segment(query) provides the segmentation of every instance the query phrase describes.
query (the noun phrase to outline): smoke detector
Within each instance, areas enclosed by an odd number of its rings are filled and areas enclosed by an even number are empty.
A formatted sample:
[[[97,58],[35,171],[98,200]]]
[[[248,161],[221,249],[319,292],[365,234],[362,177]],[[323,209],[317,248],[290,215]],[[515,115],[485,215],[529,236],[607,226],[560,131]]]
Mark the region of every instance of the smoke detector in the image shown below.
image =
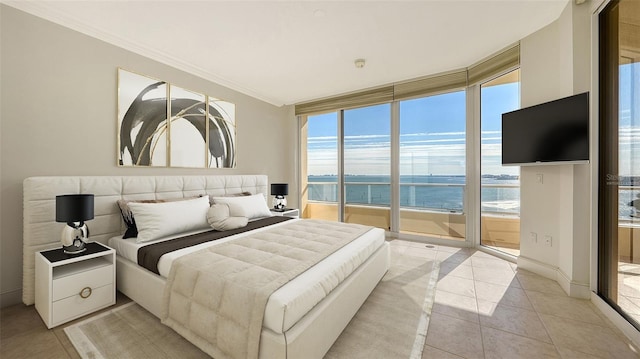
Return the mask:
[[[365,59],[357,59],[354,61],[356,68],[363,68],[365,65]]]

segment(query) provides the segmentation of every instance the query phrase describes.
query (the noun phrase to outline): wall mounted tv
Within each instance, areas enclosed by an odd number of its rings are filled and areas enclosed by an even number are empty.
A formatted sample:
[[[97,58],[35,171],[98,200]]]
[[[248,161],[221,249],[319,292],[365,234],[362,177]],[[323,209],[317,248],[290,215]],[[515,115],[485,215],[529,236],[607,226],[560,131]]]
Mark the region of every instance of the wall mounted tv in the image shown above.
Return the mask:
[[[587,163],[589,159],[589,92],[584,93],[525,108],[502,114],[502,164],[516,166],[554,164],[564,164]]]

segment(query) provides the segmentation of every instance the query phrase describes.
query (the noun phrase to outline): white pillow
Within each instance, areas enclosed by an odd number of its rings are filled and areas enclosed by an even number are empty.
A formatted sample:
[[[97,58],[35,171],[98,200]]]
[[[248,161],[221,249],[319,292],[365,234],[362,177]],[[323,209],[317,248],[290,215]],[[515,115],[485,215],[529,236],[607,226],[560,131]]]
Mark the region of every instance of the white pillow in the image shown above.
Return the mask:
[[[136,242],[138,243],[145,242],[161,238],[170,235],[200,229],[205,229],[209,227],[207,220],[207,212],[209,208],[209,199],[207,195],[202,197],[183,201],[156,203],[142,203],[130,202],[128,205],[133,213],[138,231]]]
[[[230,216],[229,204],[218,203],[212,205],[209,209],[207,213],[207,220],[212,228],[218,231],[225,231],[245,227],[249,221],[247,217],[234,216]]]
[[[230,216],[235,217],[247,217],[249,220],[264,217],[269,217],[273,215],[267,205],[264,195],[259,194],[249,196],[231,197],[212,197],[214,203],[223,203],[229,205],[230,212]]]

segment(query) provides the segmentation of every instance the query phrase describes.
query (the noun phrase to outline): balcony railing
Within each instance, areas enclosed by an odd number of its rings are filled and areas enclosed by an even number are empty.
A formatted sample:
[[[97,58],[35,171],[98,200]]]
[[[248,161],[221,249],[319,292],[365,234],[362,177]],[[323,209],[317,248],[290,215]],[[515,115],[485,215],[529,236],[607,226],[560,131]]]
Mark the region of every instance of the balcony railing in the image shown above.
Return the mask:
[[[400,206],[404,208],[463,213],[466,184],[425,183],[400,183]],[[519,211],[519,186],[515,184],[483,184],[482,189],[482,213],[518,215]],[[346,189],[345,194],[347,204],[390,206],[390,182],[345,182]],[[322,202],[337,202],[337,192],[338,184],[334,182],[308,182],[308,200]]]
[[[635,207],[630,205],[631,201],[635,200],[640,201],[640,186],[624,186],[620,185],[622,186],[618,186],[619,198],[618,197],[619,209],[619,220],[626,222],[640,223],[640,211]]]

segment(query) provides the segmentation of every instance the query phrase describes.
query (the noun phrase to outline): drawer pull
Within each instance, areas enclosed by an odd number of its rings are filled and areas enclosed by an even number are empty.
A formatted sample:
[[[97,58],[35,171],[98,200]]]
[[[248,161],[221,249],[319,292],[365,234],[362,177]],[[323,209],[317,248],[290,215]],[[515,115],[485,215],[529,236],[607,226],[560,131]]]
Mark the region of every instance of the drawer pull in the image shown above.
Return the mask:
[[[84,299],[88,298],[92,293],[92,289],[89,287],[85,287],[80,291],[79,295]]]

